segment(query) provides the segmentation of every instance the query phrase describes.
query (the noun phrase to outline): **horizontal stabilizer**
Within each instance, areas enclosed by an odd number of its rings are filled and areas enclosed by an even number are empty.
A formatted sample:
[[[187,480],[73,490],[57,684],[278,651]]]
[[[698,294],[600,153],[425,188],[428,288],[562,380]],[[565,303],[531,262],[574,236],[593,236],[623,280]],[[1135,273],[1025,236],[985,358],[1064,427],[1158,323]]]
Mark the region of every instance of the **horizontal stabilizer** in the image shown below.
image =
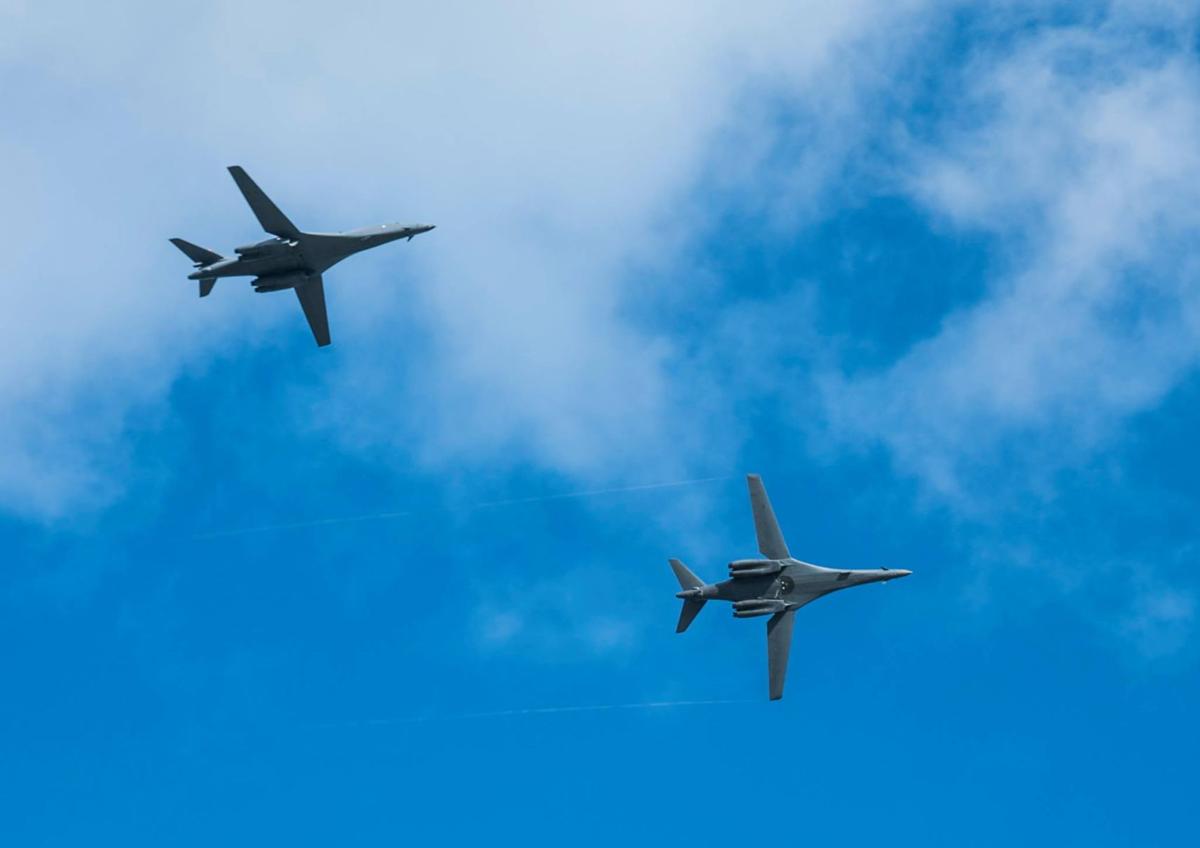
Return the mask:
[[[291,239],[298,238],[301,234],[297,227],[292,223],[240,166],[234,165],[228,169],[241,192],[265,231],[280,238]]]
[[[171,238],[170,242],[186,255],[198,266],[202,267],[214,264],[224,258],[220,254],[189,242],[180,238]]]
[[[676,630],[677,634],[684,632],[699,613],[704,606],[706,602],[705,600],[686,599],[683,603]]]
[[[216,282],[216,278],[210,277],[208,278],[201,278],[199,281],[199,296],[202,298],[208,296],[211,292]]]

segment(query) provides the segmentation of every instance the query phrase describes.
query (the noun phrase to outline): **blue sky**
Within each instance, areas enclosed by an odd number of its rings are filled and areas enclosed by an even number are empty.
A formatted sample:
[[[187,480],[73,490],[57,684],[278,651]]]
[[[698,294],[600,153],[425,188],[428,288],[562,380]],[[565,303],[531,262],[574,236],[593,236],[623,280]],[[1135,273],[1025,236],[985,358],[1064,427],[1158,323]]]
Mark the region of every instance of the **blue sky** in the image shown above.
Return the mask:
[[[187,11],[131,2],[112,12],[0,1],[0,163],[4,358],[0,380],[0,843],[18,845],[525,843],[725,844],[745,837],[859,845],[1180,845],[1196,832],[1197,548],[1199,378],[1200,75],[1197,3],[849,2],[763,3],[734,15],[719,4],[606,4],[600,9],[207,3]],[[742,474],[762,472],[794,554],[827,566],[912,568],[914,577],[817,602],[798,617],[787,698],[767,703],[763,627],[711,607],[680,637],[669,555],[711,580],[755,548]],[[225,251],[257,235],[224,167],[242,163],[301,227],[332,230],[391,220],[433,221],[434,233],[351,259],[327,276],[334,346],[316,350],[292,298],[225,282],[200,303],[170,235]]]

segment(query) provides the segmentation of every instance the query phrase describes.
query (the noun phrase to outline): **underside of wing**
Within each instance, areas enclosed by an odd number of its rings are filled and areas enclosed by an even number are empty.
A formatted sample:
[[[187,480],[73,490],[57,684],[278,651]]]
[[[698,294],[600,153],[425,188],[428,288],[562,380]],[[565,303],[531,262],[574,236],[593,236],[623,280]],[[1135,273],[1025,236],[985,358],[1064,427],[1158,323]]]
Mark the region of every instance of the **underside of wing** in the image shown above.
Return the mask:
[[[316,274],[302,285],[296,286],[295,291],[312,332],[318,346],[326,346],[331,343],[322,277]]]
[[[297,238],[300,234],[299,230],[250,177],[240,166],[230,166],[228,170],[263,228],[266,232],[282,238],[291,239]]]
[[[790,555],[761,479],[760,475],[750,474],[747,479],[759,549],[762,554],[771,559],[789,559]]]
[[[782,699],[793,630],[795,609],[774,614],[768,621],[767,628],[769,678],[769,696],[771,700]]]

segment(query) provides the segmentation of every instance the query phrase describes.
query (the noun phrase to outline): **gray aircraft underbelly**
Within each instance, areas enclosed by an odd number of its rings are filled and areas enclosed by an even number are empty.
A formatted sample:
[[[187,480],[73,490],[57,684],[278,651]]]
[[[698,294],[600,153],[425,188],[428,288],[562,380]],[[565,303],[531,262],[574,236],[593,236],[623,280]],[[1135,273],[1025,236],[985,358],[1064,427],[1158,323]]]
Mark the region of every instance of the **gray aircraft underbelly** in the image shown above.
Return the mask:
[[[412,238],[433,229],[432,225],[385,224],[339,233],[304,232],[298,229],[240,166],[229,166],[229,172],[265,231],[273,238],[235,248],[236,257],[228,257],[180,238],[172,238],[170,242],[193,261],[194,269],[187,277],[198,282],[199,295],[202,299],[212,293],[216,279],[243,276],[254,277],[252,284],[258,293],[294,289],[318,347],[331,343],[325,301],[323,273],[337,263],[356,253],[393,241]]]
[[[791,556],[760,477],[748,474],[747,481],[759,550],[763,558],[732,560],[728,566],[730,579],[708,585],[677,559],[668,560],[681,589],[675,596],[683,601],[675,631],[683,633],[710,599],[732,602],[734,618],[766,618],[769,696],[772,701],[782,698],[796,610],[823,596],[846,588],[891,580],[909,575],[910,571],[902,569],[832,569],[803,562]]]

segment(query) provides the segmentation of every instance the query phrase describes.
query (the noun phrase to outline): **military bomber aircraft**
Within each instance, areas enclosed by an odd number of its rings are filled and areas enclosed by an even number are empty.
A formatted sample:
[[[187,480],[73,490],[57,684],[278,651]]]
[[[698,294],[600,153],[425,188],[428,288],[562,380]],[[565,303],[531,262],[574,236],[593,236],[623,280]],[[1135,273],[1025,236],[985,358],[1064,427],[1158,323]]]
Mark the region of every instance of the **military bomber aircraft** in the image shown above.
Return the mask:
[[[767,625],[769,696],[772,701],[782,698],[792,635],[795,610],[823,596],[843,589],[908,576],[912,571],[900,569],[844,570],[827,568],[802,562],[791,557],[760,477],[752,474],[747,478],[759,549],[765,559],[735,560],[729,564],[730,579],[714,584],[706,584],[677,559],[668,560],[683,590],[675,596],[684,600],[676,631],[684,632],[708,600],[732,601],[734,618],[770,616]]]
[[[275,238],[235,248],[236,257],[227,257],[179,238],[169,240],[195,263],[195,270],[187,277],[199,282],[199,296],[203,298],[210,294],[218,277],[253,276],[252,284],[256,292],[270,292],[294,289],[318,346],[330,345],[330,339],[322,277],[324,271],[351,255],[382,244],[404,238],[411,240],[414,236],[434,229],[433,225],[386,224],[338,233],[312,233],[300,231],[280,210],[240,166],[230,166],[229,171],[264,230]]]

